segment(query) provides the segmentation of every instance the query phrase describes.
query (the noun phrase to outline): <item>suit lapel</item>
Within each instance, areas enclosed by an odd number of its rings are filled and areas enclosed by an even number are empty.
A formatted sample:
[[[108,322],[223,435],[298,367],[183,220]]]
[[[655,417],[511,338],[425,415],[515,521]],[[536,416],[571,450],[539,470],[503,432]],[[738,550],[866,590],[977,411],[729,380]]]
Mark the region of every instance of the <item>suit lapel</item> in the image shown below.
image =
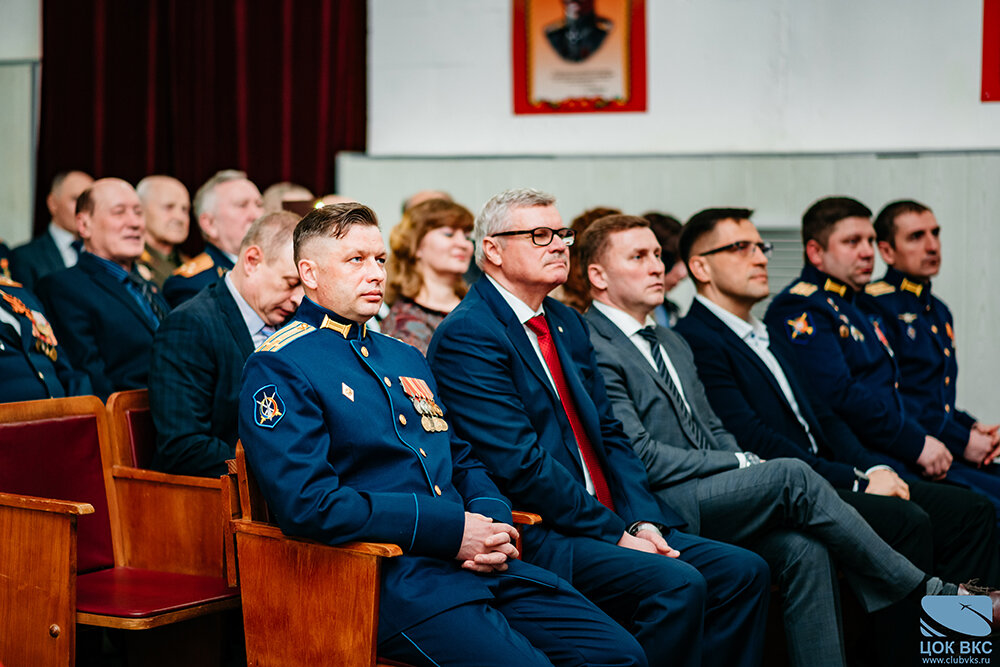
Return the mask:
[[[84,254],[78,264],[82,270],[88,273],[92,280],[136,316],[146,329],[151,332],[155,330],[147,315],[129,293],[127,287],[121,282],[116,280],[106,271],[96,264],[96,260],[90,259]]]
[[[244,358],[248,357],[254,350],[253,340],[246,326],[245,321],[227,285],[221,279],[210,288],[212,294],[218,305],[227,328],[233,336]]]
[[[47,266],[47,272],[51,273],[57,271],[67,268],[63,257],[56,244],[54,239],[48,230],[42,237],[41,245],[44,262]]]

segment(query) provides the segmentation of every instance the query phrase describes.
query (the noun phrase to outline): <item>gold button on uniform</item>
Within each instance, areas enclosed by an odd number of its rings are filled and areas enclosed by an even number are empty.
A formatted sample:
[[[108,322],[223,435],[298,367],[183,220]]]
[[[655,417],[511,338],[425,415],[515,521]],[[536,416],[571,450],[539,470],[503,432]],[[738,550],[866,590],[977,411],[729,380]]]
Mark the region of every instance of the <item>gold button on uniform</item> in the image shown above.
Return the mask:
[[[944,351],[945,356],[947,357],[951,355],[951,350],[946,348]]]
[[[938,333],[938,329],[936,325],[932,325],[931,329],[934,334]]]
[[[945,380],[945,384],[946,386],[950,385],[950,376],[946,376]]]
[[[387,387],[391,387],[393,385],[392,384],[389,378],[387,376],[383,378],[384,382]]]
[[[438,485],[434,485],[434,490],[437,495],[440,496],[442,495],[442,492],[439,486]]]
[[[898,389],[899,388],[899,384],[898,381],[896,382],[894,382],[894,388]]]
[[[360,349],[361,353],[364,357],[368,357],[369,353],[366,347],[363,345]]]
[[[401,425],[405,426],[407,422],[406,418],[403,414],[399,414],[398,419]]]
[[[38,372],[38,374],[37,374],[39,379],[44,380],[44,375],[42,372]]]
[[[427,456],[426,452],[422,447],[421,449],[420,447],[419,452],[421,455],[422,456],[426,458]]]
[[[950,413],[950,405],[945,405],[945,409],[946,413]]]

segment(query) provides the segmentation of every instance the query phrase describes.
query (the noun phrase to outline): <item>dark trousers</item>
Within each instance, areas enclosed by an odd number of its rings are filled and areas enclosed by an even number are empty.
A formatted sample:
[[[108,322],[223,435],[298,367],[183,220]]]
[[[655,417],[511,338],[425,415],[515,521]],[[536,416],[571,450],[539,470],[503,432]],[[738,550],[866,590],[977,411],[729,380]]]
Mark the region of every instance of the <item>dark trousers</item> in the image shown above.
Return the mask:
[[[768,566],[759,556],[741,548],[671,530],[665,537],[670,546],[682,552],[678,559],[628,549],[589,538],[572,538],[573,585],[632,632],[644,649],[650,665],[750,667],[761,663],[769,590]]]
[[[538,667],[631,666],[644,667],[648,664],[643,650],[629,633],[568,584],[560,580],[560,588],[547,588],[535,583],[511,577],[496,577],[490,588],[495,596],[492,600],[462,605],[433,616],[382,642],[379,646],[380,656],[420,667],[476,666],[481,667]]]

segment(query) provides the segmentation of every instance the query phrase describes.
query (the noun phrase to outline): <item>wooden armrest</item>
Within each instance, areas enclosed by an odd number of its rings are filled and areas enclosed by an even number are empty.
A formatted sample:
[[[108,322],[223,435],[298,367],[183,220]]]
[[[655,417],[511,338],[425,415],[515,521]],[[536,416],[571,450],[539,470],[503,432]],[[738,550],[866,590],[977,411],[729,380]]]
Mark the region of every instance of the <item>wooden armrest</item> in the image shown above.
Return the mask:
[[[313,544],[323,544],[314,540],[287,536],[276,526],[240,519],[231,521],[237,532],[276,539],[281,539]],[[395,544],[362,542],[349,542],[335,546],[325,545],[332,549],[338,549],[354,553],[384,557],[393,557],[402,555],[402,549]]]
[[[94,507],[89,503],[66,501],[13,494],[0,493],[0,505],[15,508],[67,514],[82,515],[94,513]]]
[[[538,514],[527,512],[514,510],[512,512],[514,524],[535,525],[542,523],[542,517]]]
[[[221,486],[217,478],[211,478],[172,474],[120,465],[114,465],[111,472],[115,478],[154,482],[162,484],[169,484],[174,486],[193,487],[216,489]]]

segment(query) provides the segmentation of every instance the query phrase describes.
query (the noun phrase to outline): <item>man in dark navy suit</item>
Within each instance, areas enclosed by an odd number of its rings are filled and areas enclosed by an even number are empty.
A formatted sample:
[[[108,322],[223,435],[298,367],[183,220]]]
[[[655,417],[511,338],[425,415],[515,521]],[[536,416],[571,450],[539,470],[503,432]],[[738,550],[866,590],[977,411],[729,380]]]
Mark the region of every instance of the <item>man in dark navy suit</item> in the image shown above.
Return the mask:
[[[986,495],[993,503],[1000,519],[1000,476],[994,471],[975,467],[979,464],[954,457],[948,447],[906,409],[900,386],[900,365],[880,317],[866,315],[860,304],[871,298],[862,291],[871,279],[876,241],[869,208],[849,197],[829,197],[816,202],[803,214],[802,232],[807,262],[799,278],[775,297],[764,318],[772,336],[785,336],[800,366],[816,388],[820,396],[851,427],[860,442],[883,457],[901,473],[962,483]]]
[[[262,491],[284,532],[333,544],[359,540],[397,543],[404,553],[382,565],[377,647],[381,656],[420,666],[516,667],[647,665],[643,652],[632,637],[564,581],[543,569],[518,560],[510,505],[452,427],[427,363],[418,349],[368,329],[366,323],[379,310],[384,292],[386,249],[373,211],[353,202],[323,207],[307,214],[294,231],[295,257],[306,295],[294,319],[265,342],[247,361],[239,402],[239,434]]]
[[[485,204],[474,225],[478,262],[485,274],[437,330],[427,353],[458,434],[467,439],[515,505],[543,514],[544,525],[524,531],[525,559],[556,571],[630,629],[643,646],[651,665],[754,665],[760,663],[769,576],[766,563],[752,552],[675,530],[685,522],[649,491],[645,470],[612,411],[582,316],[545,295],[567,278],[572,230],[565,228],[551,196],[532,190],[512,190],[495,196]]]
[[[77,203],[77,224],[85,248],[76,266],[45,277],[39,284],[39,294],[52,320],[57,336],[68,353],[71,364],[89,376],[95,392],[103,400],[116,391],[146,387],[153,333],[169,309],[154,285],[142,278],[135,269],[135,263],[143,249],[144,220],[141,205],[134,188],[122,179],[109,178],[96,181],[92,187],[82,193]]]
[[[194,204],[195,215],[203,237],[206,242],[205,251],[177,268],[164,284],[163,295],[172,308],[193,296],[203,288],[215,282],[233,267],[243,238],[253,221],[264,213],[262,197],[256,185],[249,180],[244,172],[235,170],[224,170],[215,174],[199,188],[195,195]]]
[[[1000,426],[984,423],[956,406],[956,394],[958,369],[953,318],[948,306],[932,293],[931,279],[938,274],[941,264],[940,227],[933,212],[920,202],[905,200],[889,203],[877,216],[874,225],[879,251],[889,268],[883,279],[865,286],[869,298],[860,301],[863,310],[880,317],[900,368],[900,391],[906,411],[911,414],[932,434],[944,443],[955,458],[977,466],[991,466],[1000,446]]]
[[[865,448],[850,429],[816,394],[811,382],[801,375],[787,336],[771,335],[750,309],[769,295],[768,259],[755,245],[763,242],[746,209],[708,209],[693,216],[682,233],[680,249],[699,292],[687,314],[675,328],[688,341],[711,405],[725,426],[743,446],[765,458],[790,457],[802,459],[836,488],[843,499],[857,509],[882,537],[924,570],[934,572],[949,581],[963,581],[976,577],[993,584],[1000,574],[991,505],[984,497],[965,489],[913,479],[906,483],[874,453]]]
[[[53,179],[46,203],[52,219],[45,233],[31,241],[14,249],[11,260],[13,270],[12,277],[30,290],[34,290],[39,278],[75,265],[78,259],[80,246],[76,224],[76,202],[81,193],[93,184],[93,177],[81,171],[68,171],[57,174]]]
[[[177,474],[218,477],[226,472],[226,460],[233,458],[237,437],[237,403],[244,362],[257,346],[293,315],[303,295],[293,257],[292,234],[299,217],[286,211],[264,215],[252,224],[244,240],[234,269],[170,313],[156,332],[153,344],[149,380],[150,407],[157,433],[157,446],[152,465],[155,469]]]

